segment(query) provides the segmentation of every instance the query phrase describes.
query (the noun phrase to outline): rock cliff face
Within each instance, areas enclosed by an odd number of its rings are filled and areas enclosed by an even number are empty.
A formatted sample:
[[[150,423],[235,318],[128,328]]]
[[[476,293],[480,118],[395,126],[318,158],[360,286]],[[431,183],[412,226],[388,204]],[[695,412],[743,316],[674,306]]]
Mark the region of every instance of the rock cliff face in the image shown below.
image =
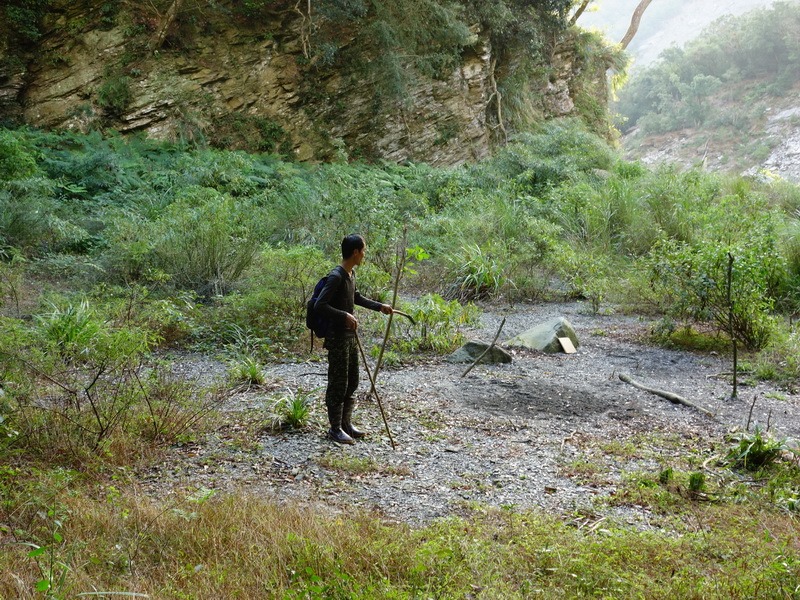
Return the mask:
[[[123,133],[141,132],[156,139],[215,138],[223,147],[251,147],[253,131],[263,138],[261,150],[281,149],[301,160],[325,160],[337,154],[394,161],[422,161],[435,165],[453,165],[484,158],[505,133],[498,123],[496,73],[502,68],[486,34],[476,30],[470,45],[462,49],[460,65],[442,79],[418,77],[402,102],[379,99],[373,80],[353,70],[309,66],[307,24],[292,4],[280,9],[281,2],[256,27],[237,20],[230,11],[203,15],[202,26],[188,18],[175,19],[165,43],[154,49],[151,42],[163,13],[121,12],[108,19],[102,0],[54,0],[44,20],[41,39],[27,52],[13,52],[7,30],[0,48],[0,120],[21,121],[34,126],[80,130],[113,129]],[[543,118],[573,114],[572,81],[576,74],[573,58],[554,48],[548,77],[543,78],[540,101]],[[604,96],[603,76],[596,79],[598,97]]]

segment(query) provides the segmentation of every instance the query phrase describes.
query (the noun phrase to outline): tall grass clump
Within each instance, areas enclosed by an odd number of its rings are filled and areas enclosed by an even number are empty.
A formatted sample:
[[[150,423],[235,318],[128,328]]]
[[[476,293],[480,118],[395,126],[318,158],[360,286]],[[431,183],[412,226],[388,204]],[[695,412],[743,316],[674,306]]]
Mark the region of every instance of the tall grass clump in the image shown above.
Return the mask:
[[[261,242],[256,216],[258,208],[249,202],[238,200],[207,187],[186,187],[155,221],[132,220],[124,215],[119,215],[112,232],[119,244],[114,252],[108,254],[110,271],[122,279],[160,273],[176,288],[191,291],[205,297],[221,295],[228,291],[253,261]]]
[[[207,188],[192,189],[188,188],[182,197],[172,204],[156,225],[153,247],[154,266],[168,274],[177,287],[192,290],[203,296],[220,295],[226,292],[252,262],[256,254],[259,243],[253,205],[239,201],[227,196],[216,194]]]
[[[118,485],[91,485],[73,471],[0,470],[0,485],[5,499],[22,510],[0,512],[19,540],[0,555],[0,592],[4,597],[35,598],[37,585],[44,578],[59,585],[51,590],[67,597],[104,590],[142,594],[162,598],[287,597],[467,597],[479,590],[485,597],[526,598],[536,595],[573,597],[611,595],[616,597],[757,596],[765,590],[789,597],[800,583],[792,517],[776,511],[739,508],[729,515],[715,506],[695,505],[690,518],[675,531],[635,531],[607,518],[601,527],[576,527],[555,517],[529,512],[478,508],[464,517],[443,519],[414,528],[384,522],[359,513],[343,517],[284,504],[280,506],[251,493],[220,494],[203,488],[177,492],[171,500],[152,500]],[[63,579],[42,577],[48,552]],[[699,533],[697,523],[715,525]],[[31,553],[31,546],[46,549],[43,553]]]
[[[237,286],[225,297],[221,299],[209,327],[215,335],[241,346],[233,332],[243,330],[262,341],[252,350],[258,354],[282,353],[287,348],[295,347],[299,341],[305,341],[305,304],[319,278],[326,275],[337,263],[315,248],[297,245],[289,246],[280,245],[276,247],[266,247],[259,252]]]

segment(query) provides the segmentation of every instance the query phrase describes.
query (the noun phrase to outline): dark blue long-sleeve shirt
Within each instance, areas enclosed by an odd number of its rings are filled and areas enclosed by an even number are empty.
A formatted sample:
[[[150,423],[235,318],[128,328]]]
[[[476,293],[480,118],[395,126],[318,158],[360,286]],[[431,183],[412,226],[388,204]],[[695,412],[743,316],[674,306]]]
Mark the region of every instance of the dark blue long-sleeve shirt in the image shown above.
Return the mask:
[[[381,311],[382,304],[373,300],[364,297],[356,290],[355,281],[355,274],[351,277],[343,267],[337,266],[329,274],[325,285],[315,305],[315,309],[328,319],[330,323],[328,337],[337,337],[351,335],[355,335],[355,331],[346,327],[345,313],[354,314],[355,304],[376,311]]]

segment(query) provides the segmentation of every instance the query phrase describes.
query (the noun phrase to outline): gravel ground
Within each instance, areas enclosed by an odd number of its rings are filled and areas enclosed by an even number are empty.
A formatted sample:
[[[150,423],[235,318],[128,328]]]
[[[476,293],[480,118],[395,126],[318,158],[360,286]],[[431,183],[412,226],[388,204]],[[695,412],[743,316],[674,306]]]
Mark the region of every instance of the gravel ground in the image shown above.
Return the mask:
[[[326,439],[322,388],[317,391],[310,427],[275,433],[260,426],[276,393],[317,390],[325,386],[325,360],[270,365],[267,386],[234,394],[225,402],[223,422],[216,432],[200,440],[170,449],[163,461],[139,475],[146,491],[159,496],[179,495],[199,486],[225,491],[258,493],[280,501],[321,505],[335,511],[357,508],[415,526],[481,506],[535,508],[566,515],[610,515],[640,528],[650,527],[650,516],[643,507],[610,508],[598,500],[615,493],[626,471],[658,472],[682,448],[710,458],[719,452],[725,432],[745,425],[753,405],[751,423],[768,424],[777,437],[800,438],[800,395],[762,383],[740,388],[739,399],[730,399],[731,386],[722,374],[730,369],[729,357],[667,350],[640,342],[652,324],[638,317],[590,315],[580,303],[487,308],[470,338],[491,341],[503,316],[507,319],[499,342],[552,317],[564,316],[573,324],[581,344],[574,355],[517,352],[511,365],[479,365],[462,378],[466,366],[440,360],[382,371],[377,386],[397,448],[392,448],[375,401],[365,397],[368,384],[362,370],[361,398],[353,421],[371,435],[352,446],[339,447]],[[176,365],[184,375],[207,381],[224,375],[225,366],[206,357],[186,356]],[[646,385],[676,393],[713,412],[713,416],[671,402],[618,380],[621,372]],[[587,455],[601,471],[588,478],[575,475]],[[625,445],[648,445],[649,452],[610,451]]]

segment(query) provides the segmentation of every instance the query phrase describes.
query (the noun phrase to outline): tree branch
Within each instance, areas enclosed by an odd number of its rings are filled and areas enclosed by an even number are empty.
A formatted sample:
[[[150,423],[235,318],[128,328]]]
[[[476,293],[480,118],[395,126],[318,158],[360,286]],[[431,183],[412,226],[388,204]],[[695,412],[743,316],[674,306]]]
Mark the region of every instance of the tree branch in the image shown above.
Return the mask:
[[[641,19],[646,9],[653,0],[641,0],[639,3],[632,16],[631,22],[628,29],[620,43],[623,49],[627,48],[627,47],[637,33]]]
[[[712,417],[715,415],[710,411],[693,403],[679,395],[669,392],[646,386],[625,374],[621,373],[618,376],[621,381],[628,383],[639,389],[652,393],[668,400],[673,403],[683,405],[689,407],[694,408],[707,415]]]
[[[569,22],[570,26],[574,25],[585,10],[592,0],[583,0],[582,4],[579,7],[573,15]]]

